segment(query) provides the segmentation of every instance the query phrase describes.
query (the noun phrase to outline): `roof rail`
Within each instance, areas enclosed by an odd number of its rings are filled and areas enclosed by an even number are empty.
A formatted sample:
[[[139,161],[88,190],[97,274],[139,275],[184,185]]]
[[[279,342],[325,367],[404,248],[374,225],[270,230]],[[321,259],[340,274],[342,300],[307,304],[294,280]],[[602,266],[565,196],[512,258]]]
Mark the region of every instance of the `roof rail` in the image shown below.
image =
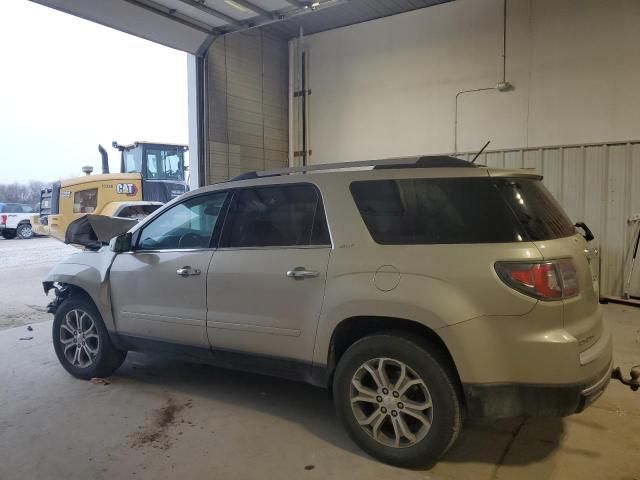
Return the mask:
[[[298,173],[303,173],[317,171],[336,170],[372,167],[372,169],[392,169],[415,168],[477,168],[478,166],[465,160],[449,156],[420,156],[418,157],[403,157],[388,159],[334,163],[320,164],[287,168],[274,170],[246,172],[231,179],[231,181],[270,177]]]

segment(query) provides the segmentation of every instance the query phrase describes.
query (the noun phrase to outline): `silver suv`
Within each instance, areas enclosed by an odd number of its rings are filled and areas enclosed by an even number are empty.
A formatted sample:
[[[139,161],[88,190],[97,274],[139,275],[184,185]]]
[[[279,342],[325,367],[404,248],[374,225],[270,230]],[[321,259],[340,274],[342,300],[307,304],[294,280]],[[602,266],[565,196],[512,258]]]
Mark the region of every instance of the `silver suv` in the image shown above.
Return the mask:
[[[177,198],[99,250],[77,253],[53,269],[44,282],[45,292],[55,287],[53,341],[61,365],[74,376],[85,379],[112,374],[123,363],[127,351],[156,350],[197,356],[212,364],[300,380],[331,389],[339,417],[353,440],[365,451],[384,462],[407,467],[431,465],[447,451],[460,431],[465,416],[567,415],[580,411],[601,394],[609,381],[612,365],[611,333],[601,316],[596,285],[587,257],[587,244],[535,174],[525,171],[493,170],[449,157],[423,157],[364,163],[327,165],[247,174],[232,181],[194,190]]]

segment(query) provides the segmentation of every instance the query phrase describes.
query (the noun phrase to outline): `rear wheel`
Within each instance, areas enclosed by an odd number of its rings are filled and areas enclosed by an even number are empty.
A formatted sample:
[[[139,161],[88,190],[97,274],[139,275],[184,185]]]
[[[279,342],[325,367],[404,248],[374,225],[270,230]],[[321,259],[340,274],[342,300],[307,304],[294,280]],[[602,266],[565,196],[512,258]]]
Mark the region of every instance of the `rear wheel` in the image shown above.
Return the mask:
[[[360,340],[352,345],[342,357],[336,370],[333,387],[337,412],[351,438],[365,451],[375,458],[390,464],[403,467],[432,466],[448,449],[456,439],[462,424],[462,413],[461,402],[451,374],[442,361],[425,349],[418,340],[391,334],[377,334]]]
[[[33,238],[34,234],[32,228],[30,224],[23,224],[18,226],[16,233],[19,238],[25,239],[29,239]]]
[[[112,345],[100,314],[92,303],[87,298],[80,296],[73,296],[62,302],[55,315],[53,325],[53,343],[56,354],[63,367],[72,375],[78,378],[89,379],[96,377],[106,377],[112,374],[123,362],[126,356],[126,352],[118,350]]]

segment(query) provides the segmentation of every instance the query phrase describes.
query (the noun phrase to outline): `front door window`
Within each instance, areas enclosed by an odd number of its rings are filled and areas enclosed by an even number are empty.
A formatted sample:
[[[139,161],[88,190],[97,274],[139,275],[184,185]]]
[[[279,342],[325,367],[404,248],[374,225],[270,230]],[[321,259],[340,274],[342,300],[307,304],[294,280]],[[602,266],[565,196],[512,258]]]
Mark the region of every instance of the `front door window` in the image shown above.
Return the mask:
[[[137,250],[156,250],[210,248],[215,225],[222,210],[227,193],[223,191],[191,198],[162,213],[149,224],[142,229],[139,239]]]

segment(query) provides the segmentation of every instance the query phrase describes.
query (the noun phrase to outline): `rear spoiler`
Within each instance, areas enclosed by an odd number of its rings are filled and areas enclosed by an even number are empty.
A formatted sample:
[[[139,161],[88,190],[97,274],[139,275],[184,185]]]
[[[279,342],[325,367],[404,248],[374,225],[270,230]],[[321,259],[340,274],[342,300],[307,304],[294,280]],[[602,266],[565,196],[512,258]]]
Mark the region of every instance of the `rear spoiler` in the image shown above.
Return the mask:
[[[92,250],[96,250],[109,243],[111,239],[131,229],[139,221],[134,219],[121,218],[99,215],[88,214],[70,223],[65,234],[65,243],[84,246]]]

